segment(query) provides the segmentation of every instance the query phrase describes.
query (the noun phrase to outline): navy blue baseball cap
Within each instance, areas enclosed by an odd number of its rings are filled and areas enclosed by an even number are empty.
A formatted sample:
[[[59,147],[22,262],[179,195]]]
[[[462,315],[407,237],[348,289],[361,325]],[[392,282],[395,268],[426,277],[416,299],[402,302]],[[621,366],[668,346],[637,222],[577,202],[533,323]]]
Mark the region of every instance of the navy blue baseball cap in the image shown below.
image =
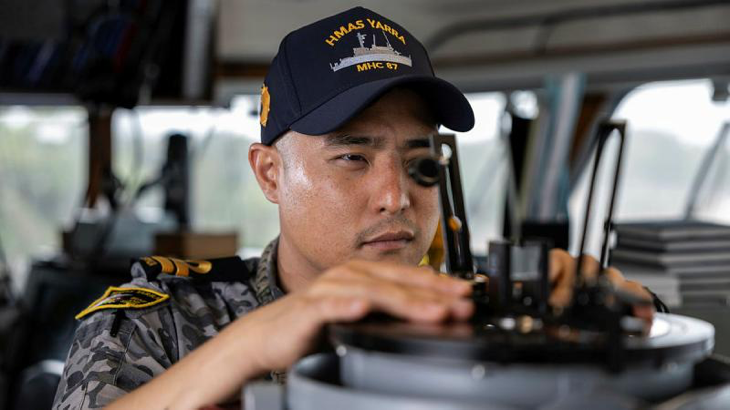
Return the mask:
[[[419,93],[430,106],[437,122],[456,131],[469,131],[474,125],[473,110],[463,94],[453,85],[435,76],[427,52],[421,43],[400,25],[368,9],[356,7],[293,31],[282,40],[277,54],[272,62],[261,90],[260,122],[262,143],[269,145],[289,129],[308,135],[319,135],[331,132],[343,125],[386,92],[396,86],[408,87]]]

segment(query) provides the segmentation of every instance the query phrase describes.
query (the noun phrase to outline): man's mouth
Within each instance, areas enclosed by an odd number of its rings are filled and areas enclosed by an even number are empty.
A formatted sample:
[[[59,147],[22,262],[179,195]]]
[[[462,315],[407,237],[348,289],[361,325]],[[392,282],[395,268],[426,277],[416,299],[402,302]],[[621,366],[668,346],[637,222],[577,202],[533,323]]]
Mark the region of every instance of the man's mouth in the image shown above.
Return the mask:
[[[409,231],[396,231],[394,232],[387,232],[368,239],[363,242],[363,247],[370,247],[382,251],[389,251],[401,249],[409,245],[414,239],[414,234]]]

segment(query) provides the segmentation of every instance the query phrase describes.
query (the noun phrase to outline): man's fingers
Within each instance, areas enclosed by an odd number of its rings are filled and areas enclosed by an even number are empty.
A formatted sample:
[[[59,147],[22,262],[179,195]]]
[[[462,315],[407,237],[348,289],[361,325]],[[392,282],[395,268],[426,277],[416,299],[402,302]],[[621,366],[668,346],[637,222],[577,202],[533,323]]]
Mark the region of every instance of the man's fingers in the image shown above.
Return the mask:
[[[461,319],[466,318],[471,312],[472,302],[457,296],[445,294],[433,290],[394,283],[383,283],[374,280],[365,288],[359,289],[370,295],[374,308],[407,319],[421,321],[436,321],[443,320],[450,316]]]
[[[652,296],[640,283],[626,280],[621,272],[615,268],[611,267],[604,270],[604,275],[611,283],[615,288],[628,293],[646,301],[646,304],[636,304],[632,306],[632,315],[645,321],[647,325],[651,325],[655,312],[654,306],[651,304]]]
[[[575,280],[575,268],[576,264],[574,259],[566,251],[555,249],[550,251],[549,258],[549,277],[550,281],[553,285],[553,289],[550,296],[549,301],[550,305],[557,307],[564,307],[568,305],[571,299]]]
[[[652,296],[640,283],[633,281],[626,280],[621,272],[615,268],[609,267],[604,271],[604,275],[608,278],[612,285],[621,290],[628,292],[649,302],[652,302]]]
[[[364,317],[371,309],[371,305],[367,299],[358,297],[328,297],[320,299],[319,303],[313,305],[318,311],[321,322],[355,321]]]
[[[595,258],[589,255],[584,255],[584,258],[578,258],[581,262],[581,275],[585,275],[585,279],[593,279],[597,277],[599,273],[600,269],[600,262]]]
[[[567,259],[561,251],[553,249],[549,254],[549,279],[551,283],[556,283],[564,273],[567,269],[574,269],[573,265],[574,263],[573,259],[569,254]]]
[[[607,279],[615,286],[619,286],[626,281],[622,273],[617,269],[612,267],[608,267],[608,268],[604,270],[604,274]]]
[[[596,278],[599,271],[600,265],[598,260],[590,255],[586,255],[582,258],[574,258],[567,252],[561,249],[554,249],[550,251],[550,278],[551,282],[559,280],[561,275],[566,274],[571,274],[575,277],[575,265],[577,264],[577,260],[581,259],[581,275],[585,275],[586,278]]]
[[[576,266],[581,259],[581,278],[590,280],[598,278],[600,267],[599,261],[590,256],[586,255],[582,258],[574,258],[563,250],[554,249],[550,251],[549,270],[549,279],[553,286],[549,301],[550,305],[554,307],[566,307],[571,301],[576,279]],[[648,302],[652,301],[652,295],[639,283],[625,280],[621,272],[612,267],[603,270],[602,275],[609,280],[616,289],[629,293]],[[651,325],[655,311],[652,305],[639,303],[632,305],[632,312],[634,316],[642,319]]]
[[[440,292],[458,295],[467,295],[471,290],[471,285],[466,281],[444,275],[437,274],[434,270],[429,267],[409,267],[401,265],[384,263],[378,263],[366,261],[352,261],[349,266],[367,275],[384,279],[413,287],[420,287],[435,290]]]
[[[398,283],[380,280],[376,278],[364,277],[333,278],[319,283],[311,289],[310,298],[321,298],[333,296],[348,297],[355,297],[367,300],[371,309],[385,312],[404,319],[420,321],[435,321],[442,320],[450,316],[459,319],[464,319],[471,315],[473,308],[471,302],[458,296],[444,294],[436,291],[423,288],[406,286]]]

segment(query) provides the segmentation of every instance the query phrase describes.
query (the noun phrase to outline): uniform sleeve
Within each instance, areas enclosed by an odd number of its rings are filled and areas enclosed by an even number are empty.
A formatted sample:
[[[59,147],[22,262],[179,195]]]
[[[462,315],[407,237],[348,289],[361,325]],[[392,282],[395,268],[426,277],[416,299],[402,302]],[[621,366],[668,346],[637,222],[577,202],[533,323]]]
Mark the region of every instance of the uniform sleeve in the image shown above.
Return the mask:
[[[60,410],[92,409],[104,407],[123,395],[142,385],[171,366],[172,362],[171,357],[176,351],[175,342],[169,338],[170,333],[164,328],[166,309],[161,309],[139,316],[131,312],[107,310],[95,313],[83,320],[76,332],[55,397],[53,409]],[[137,316],[130,319],[129,315]]]

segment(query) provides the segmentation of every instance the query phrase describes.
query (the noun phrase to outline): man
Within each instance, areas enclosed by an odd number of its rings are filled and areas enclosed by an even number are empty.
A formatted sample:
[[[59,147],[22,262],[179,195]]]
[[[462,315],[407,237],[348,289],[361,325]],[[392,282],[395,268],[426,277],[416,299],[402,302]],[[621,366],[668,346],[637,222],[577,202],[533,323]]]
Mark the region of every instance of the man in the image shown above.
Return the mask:
[[[108,405],[112,408],[193,408],[235,401],[243,384],[272,371],[274,379],[310,349],[323,325],[335,321],[356,321],[372,311],[381,311],[409,321],[465,320],[473,313],[469,284],[417,266],[432,242],[438,221],[437,189],[418,186],[405,172],[410,161],[428,152],[426,138],[442,124],[460,132],[472,128],[475,119],[466,98],[453,86],[434,77],[427,54],[419,42],[397,24],[365,8],[354,8],[292,32],[283,40],[262,88],[261,127],[262,143],[252,144],[248,159],[266,198],[278,205],[281,232],[258,259],[186,263],[157,257],[145,258],[133,266],[133,281],[121,288],[113,288],[80,315],[84,318],[77,332],[56,397],[55,408],[94,408]],[[554,287],[550,302],[558,306],[569,301],[575,262],[566,252],[552,251],[550,269]],[[615,283],[649,297],[638,284],[624,282],[619,273],[611,270]],[[637,314],[649,318],[653,312],[637,308]]]

